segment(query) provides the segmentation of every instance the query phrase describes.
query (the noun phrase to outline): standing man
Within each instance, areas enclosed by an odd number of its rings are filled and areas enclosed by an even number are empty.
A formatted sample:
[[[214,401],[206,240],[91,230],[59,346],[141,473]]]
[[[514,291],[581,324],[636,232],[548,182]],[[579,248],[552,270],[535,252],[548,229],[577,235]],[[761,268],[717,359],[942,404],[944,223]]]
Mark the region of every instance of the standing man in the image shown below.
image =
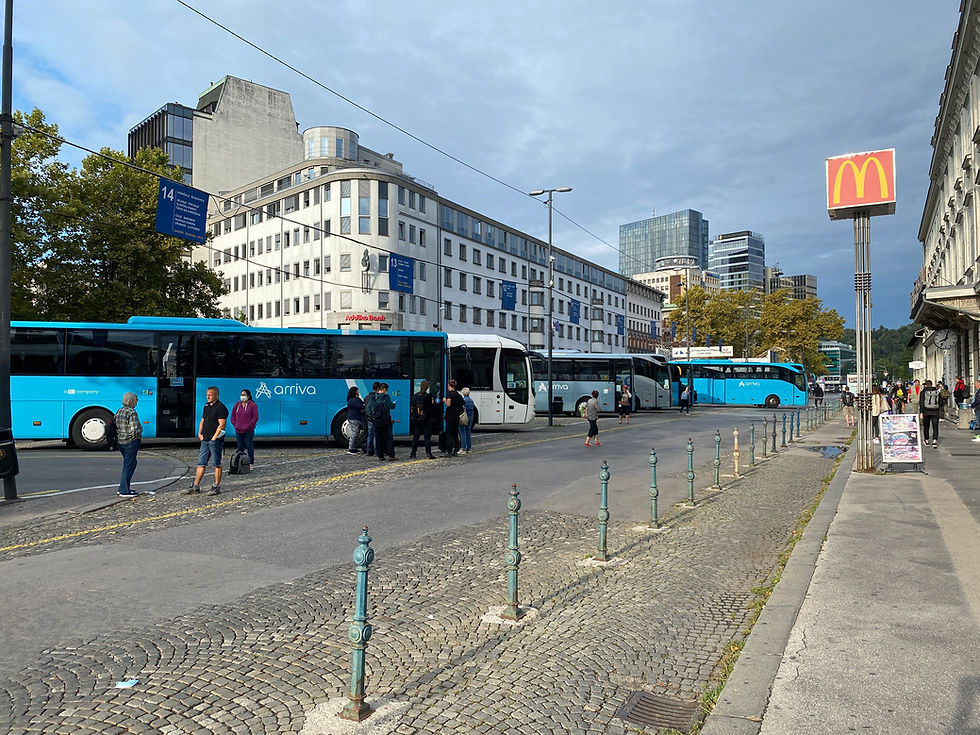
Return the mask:
[[[210,460],[214,467],[214,484],[205,494],[211,496],[220,494],[220,483],[222,475],[222,453],[227,421],[229,413],[225,405],[219,401],[219,389],[213,385],[206,390],[206,401],[199,426],[198,437],[201,442],[194,483],[192,487],[179,492],[186,495],[200,493],[200,484]]]
[[[419,390],[410,400],[410,420],[412,432],[412,440],[410,458],[416,458],[420,437],[424,437],[424,447],[428,459],[434,459],[431,448],[432,420],[434,409],[434,403],[432,398],[428,393],[429,384],[428,380],[422,380]]]
[[[907,402],[907,412],[913,414],[920,414],[920,395],[922,388],[922,386],[919,379],[915,379],[908,389]]]
[[[942,398],[939,389],[932,385],[932,380],[926,379],[919,393],[919,413],[924,439],[924,446],[928,445],[932,433],[932,447],[938,447],[939,423],[943,408]]]
[[[457,382],[453,379],[449,381],[448,388],[444,401],[446,406],[445,415],[446,447],[448,456],[455,457],[459,454],[461,443],[459,432],[459,418],[466,408],[462,397],[457,391]]]
[[[135,497],[139,494],[131,488],[131,481],[137,465],[137,455],[141,445],[142,427],[135,408],[138,401],[138,396],[131,392],[126,392],[122,398],[122,406],[116,413],[114,419],[118,434],[118,448],[122,456],[122,466],[120,483],[117,494],[122,497]]]
[[[814,404],[816,407],[820,407],[822,405],[824,398],[824,390],[822,386],[819,382],[815,382],[813,390]]]
[[[977,433],[972,441],[980,443],[980,376],[974,382],[975,393],[970,406],[974,412],[974,426]]]
[[[372,390],[364,399],[364,413],[367,426],[367,433],[365,452],[369,457],[375,453],[375,428],[373,420],[373,405],[380,383],[376,380],[372,386]]]
[[[842,388],[841,401],[845,418],[846,427],[855,427],[855,420],[854,402],[855,398],[854,393],[849,390],[849,386],[845,383]]]
[[[387,452],[391,460],[395,460],[393,436],[393,422],[391,416],[391,411],[396,405],[388,395],[388,383],[379,383],[372,404],[372,415],[374,422],[376,454],[379,460],[384,461]]]

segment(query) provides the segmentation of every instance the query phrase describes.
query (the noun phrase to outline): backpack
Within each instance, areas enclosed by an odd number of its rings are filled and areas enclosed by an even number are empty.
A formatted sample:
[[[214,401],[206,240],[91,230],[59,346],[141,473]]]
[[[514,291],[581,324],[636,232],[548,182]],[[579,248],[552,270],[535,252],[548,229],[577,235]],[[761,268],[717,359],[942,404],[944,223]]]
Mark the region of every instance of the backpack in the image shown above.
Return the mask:
[[[425,419],[425,409],[424,407],[426,394],[420,393],[415,393],[410,400],[410,415],[413,420],[421,421]]]
[[[374,423],[373,414],[373,409],[375,402],[376,393],[372,392],[366,397],[364,408],[364,414],[367,421],[372,424]]]
[[[922,406],[923,410],[936,410],[940,408],[940,398],[938,390],[926,390],[921,392]]]
[[[106,437],[107,447],[109,451],[118,451],[118,428],[115,421],[115,415],[108,420],[105,433]]]
[[[239,450],[231,457],[230,461],[229,474],[236,475],[242,475],[249,474],[250,470],[250,465],[247,453],[243,451]]]
[[[387,428],[391,423],[391,417],[390,410],[385,400],[373,400],[370,416],[376,427]]]
[[[904,398],[904,393],[903,389],[899,388],[896,391],[896,398],[900,399]]]

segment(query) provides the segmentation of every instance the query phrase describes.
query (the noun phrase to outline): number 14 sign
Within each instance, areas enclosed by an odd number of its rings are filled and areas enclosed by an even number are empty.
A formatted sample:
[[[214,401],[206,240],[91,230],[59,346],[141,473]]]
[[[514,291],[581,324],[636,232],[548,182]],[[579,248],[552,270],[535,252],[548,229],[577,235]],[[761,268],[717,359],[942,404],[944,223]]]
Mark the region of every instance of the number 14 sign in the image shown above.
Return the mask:
[[[206,237],[206,223],[208,194],[204,192],[167,179],[160,179],[155,230],[163,234],[204,244]]]

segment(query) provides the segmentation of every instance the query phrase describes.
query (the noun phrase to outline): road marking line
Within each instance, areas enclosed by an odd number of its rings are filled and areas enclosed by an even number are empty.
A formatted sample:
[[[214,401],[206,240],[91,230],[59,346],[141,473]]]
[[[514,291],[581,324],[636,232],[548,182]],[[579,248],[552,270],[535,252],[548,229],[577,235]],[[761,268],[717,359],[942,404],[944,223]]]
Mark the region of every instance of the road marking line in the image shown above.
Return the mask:
[[[88,490],[103,489],[118,487],[118,482],[104,485],[84,487],[64,490],[52,490],[38,491],[21,495],[24,498],[54,497],[60,495],[71,494]],[[132,482],[131,485],[147,485],[162,482],[167,482],[177,480],[185,475],[178,476],[171,476],[148,481]]]

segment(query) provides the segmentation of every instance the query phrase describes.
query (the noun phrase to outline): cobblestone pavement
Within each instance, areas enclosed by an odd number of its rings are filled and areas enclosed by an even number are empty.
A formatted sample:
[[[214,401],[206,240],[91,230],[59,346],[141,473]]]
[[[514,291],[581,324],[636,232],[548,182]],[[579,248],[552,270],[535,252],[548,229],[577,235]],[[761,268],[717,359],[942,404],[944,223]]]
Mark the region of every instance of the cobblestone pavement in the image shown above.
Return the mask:
[[[505,603],[506,520],[433,535],[378,557],[370,571],[369,621],[375,628],[367,650],[367,700],[385,699],[405,704],[385,733],[623,733],[641,726],[619,720],[615,714],[635,689],[696,699],[708,688],[728,642],[744,635],[754,590],[770,575],[802,512],[811,505],[835,463],[816,452],[793,446],[721,491],[704,495],[696,509],[672,509],[668,534],[651,534],[622,523],[610,523],[610,550],[618,564],[587,566],[581,562],[596,549],[595,520],[546,510],[521,514],[520,602],[538,613],[516,627],[482,620],[490,607]],[[33,666],[0,681],[0,719],[11,733],[301,733],[313,708],[347,692],[350,653],[345,636],[353,607],[353,570],[350,564],[325,568],[300,579],[259,589],[228,605],[211,605],[163,623],[112,632],[46,653]],[[235,503],[285,503],[288,495],[340,491],[342,484],[370,481],[370,473],[337,480],[314,478],[319,468],[295,475],[292,486],[250,489],[256,500],[224,499],[194,514],[197,520]],[[171,509],[164,495],[151,505],[162,510],[138,527],[188,522],[188,508]],[[424,463],[365,468],[365,472],[421,472],[435,463]],[[125,519],[150,503],[116,505],[112,511]],[[82,543],[102,533],[53,541],[45,550],[64,543]],[[116,681],[139,679],[132,688],[114,689]],[[33,553],[33,548],[7,550],[4,554]]]

